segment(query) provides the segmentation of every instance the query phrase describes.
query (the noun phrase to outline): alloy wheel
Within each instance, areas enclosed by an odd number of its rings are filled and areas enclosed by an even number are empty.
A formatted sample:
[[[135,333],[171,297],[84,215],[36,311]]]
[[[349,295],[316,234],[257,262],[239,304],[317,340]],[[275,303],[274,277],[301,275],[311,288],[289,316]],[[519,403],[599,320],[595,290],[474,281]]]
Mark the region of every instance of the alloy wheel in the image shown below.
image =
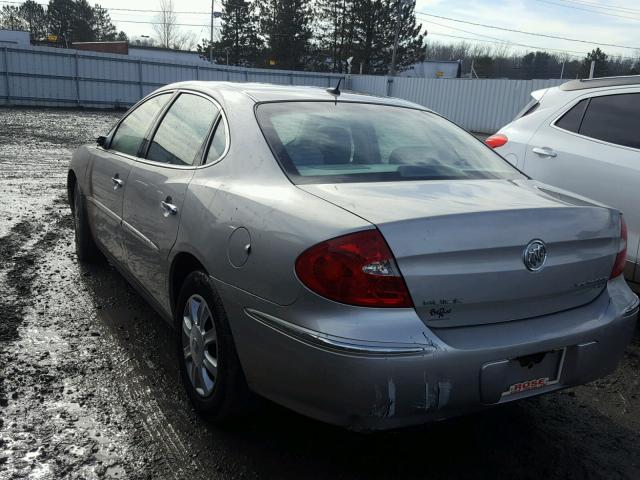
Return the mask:
[[[202,397],[207,397],[212,394],[216,383],[218,366],[218,352],[217,335],[214,320],[210,309],[205,300],[199,295],[193,295],[188,298],[183,311],[182,332],[182,343],[184,360],[187,374],[195,391]]]

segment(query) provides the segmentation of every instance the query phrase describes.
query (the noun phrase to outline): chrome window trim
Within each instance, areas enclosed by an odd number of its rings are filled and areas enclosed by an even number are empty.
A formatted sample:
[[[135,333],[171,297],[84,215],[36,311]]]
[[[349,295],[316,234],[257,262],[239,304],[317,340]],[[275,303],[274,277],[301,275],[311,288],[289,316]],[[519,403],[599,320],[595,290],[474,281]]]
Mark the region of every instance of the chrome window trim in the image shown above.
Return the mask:
[[[221,105],[211,96],[201,91],[185,88],[181,88],[173,90],[166,90],[155,92],[141,100],[121,119],[117,123],[109,139],[109,148],[96,147],[109,153],[118,155],[122,157],[136,162],[170,169],[183,170],[194,170],[206,168],[216,164],[223,160],[227,155],[230,149],[230,136],[229,123],[225,112]],[[150,131],[155,134],[165,114],[178,97],[180,93],[186,93],[195,94],[204,98],[212,102],[219,109],[219,113],[214,122],[214,126],[219,117],[225,124],[226,142],[224,152],[213,162],[204,164],[213,136],[210,131],[206,140],[206,145],[201,154],[200,161],[193,165],[176,165],[158,162],[116,151],[110,148],[113,136],[119,127],[121,122],[139,105],[145,101],[155,96],[172,92],[173,96],[161,111],[153,123]],[[145,155],[147,154],[150,141],[145,148]]]
[[[592,92],[576,97],[566,104],[559,110],[556,112],[560,112],[553,115],[552,119],[549,123],[549,127],[564,133],[593,142],[608,146],[625,149],[634,152],[640,152],[640,148],[626,146],[609,142],[566,130],[556,125],[556,124],[567,112],[581,101],[586,99],[590,99],[596,97],[609,96],[627,94],[636,94],[640,95],[640,91],[636,88],[629,88],[627,89],[615,89]]]

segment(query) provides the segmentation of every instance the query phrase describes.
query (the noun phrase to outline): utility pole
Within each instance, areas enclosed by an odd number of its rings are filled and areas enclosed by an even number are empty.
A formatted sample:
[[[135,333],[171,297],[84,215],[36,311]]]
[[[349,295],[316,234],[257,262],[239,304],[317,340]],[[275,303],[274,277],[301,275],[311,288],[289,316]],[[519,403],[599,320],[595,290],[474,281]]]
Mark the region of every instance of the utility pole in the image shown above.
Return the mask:
[[[211,7],[211,11],[210,32],[210,41],[209,54],[210,62],[213,63],[213,34],[214,24],[213,26],[214,18],[214,14],[215,0],[212,0]]]
[[[596,61],[592,59],[590,67],[589,79],[595,78],[594,77],[594,73]]]
[[[392,58],[391,65],[389,73],[390,76],[394,76],[396,72],[396,63],[397,51],[399,40],[399,34],[401,23],[402,10],[402,6],[412,0],[397,0],[397,16],[396,20],[394,41],[392,53]]]
[[[563,79],[563,75],[565,66],[565,60],[564,62],[563,60],[562,65],[560,76],[560,79]]]

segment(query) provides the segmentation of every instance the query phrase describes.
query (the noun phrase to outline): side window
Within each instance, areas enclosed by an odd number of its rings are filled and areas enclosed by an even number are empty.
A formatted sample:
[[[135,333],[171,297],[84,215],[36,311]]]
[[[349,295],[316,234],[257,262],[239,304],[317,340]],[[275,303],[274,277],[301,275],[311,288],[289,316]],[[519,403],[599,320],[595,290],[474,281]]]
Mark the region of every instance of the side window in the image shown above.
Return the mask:
[[[172,95],[172,93],[166,93],[151,98],[139,106],[128,115],[119,125],[112,139],[110,148],[119,152],[131,155],[136,156],[147,132],[159,111],[163,108]]]
[[[213,163],[220,158],[224,151],[226,147],[227,139],[225,123],[223,118],[221,117],[216,128],[207,156],[205,163],[208,164]]]
[[[193,165],[201,151],[204,142],[209,132],[210,127],[218,114],[218,109],[212,102],[201,96],[183,93],[177,99],[169,109],[160,124],[153,138],[147,155],[147,159],[163,163],[179,165]]]
[[[558,127],[571,132],[578,133],[580,128],[580,124],[581,124],[586,107],[588,103],[589,99],[584,99],[579,102],[562,116],[555,124]]]
[[[589,137],[628,147],[640,148],[640,93],[622,94],[592,97],[581,125],[579,134]]]

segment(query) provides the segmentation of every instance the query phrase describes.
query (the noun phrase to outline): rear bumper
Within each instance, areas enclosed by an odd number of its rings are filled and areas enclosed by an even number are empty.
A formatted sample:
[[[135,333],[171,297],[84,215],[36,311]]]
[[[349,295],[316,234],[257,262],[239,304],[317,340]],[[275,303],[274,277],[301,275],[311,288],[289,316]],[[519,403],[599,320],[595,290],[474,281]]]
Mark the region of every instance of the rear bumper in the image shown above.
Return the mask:
[[[450,417],[482,408],[585,383],[601,377],[614,370],[634,332],[638,311],[638,300],[621,281],[607,289],[596,301],[583,307],[539,318],[508,323],[436,330],[421,326],[424,342],[383,342],[361,341],[334,336],[294,325],[266,312],[268,305],[255,297],[228,291],[222,295],[233,323],[232,327],[240,358],[250,387],[258,393],[298,412],[325,422],[360,430],[388,429],[425,423]],[[501,394],[509,388],[508,361],[514,358],[564,348],[563,363],[557,383],[539,389],[508,395]]]

